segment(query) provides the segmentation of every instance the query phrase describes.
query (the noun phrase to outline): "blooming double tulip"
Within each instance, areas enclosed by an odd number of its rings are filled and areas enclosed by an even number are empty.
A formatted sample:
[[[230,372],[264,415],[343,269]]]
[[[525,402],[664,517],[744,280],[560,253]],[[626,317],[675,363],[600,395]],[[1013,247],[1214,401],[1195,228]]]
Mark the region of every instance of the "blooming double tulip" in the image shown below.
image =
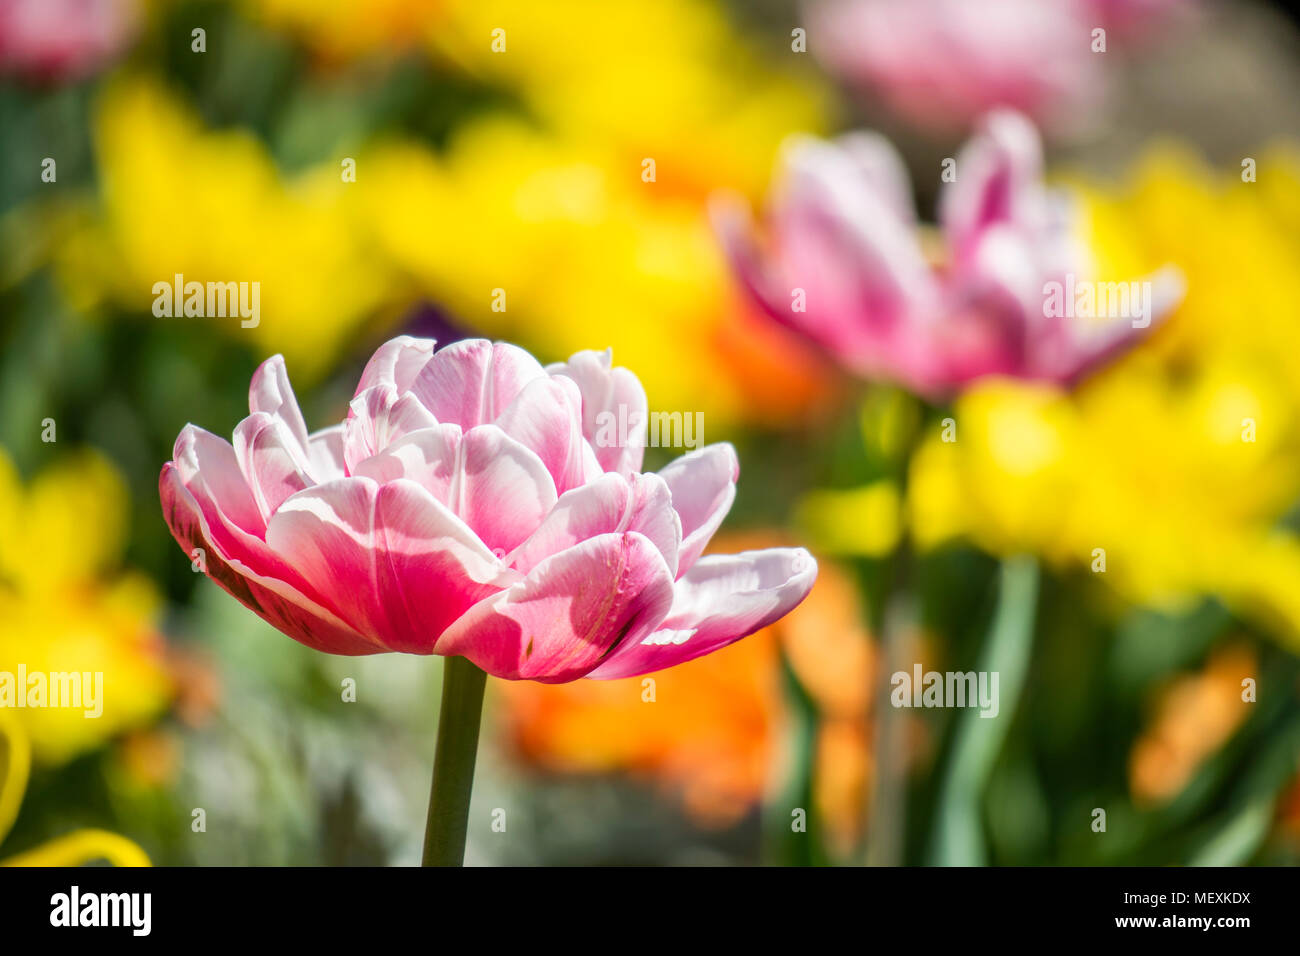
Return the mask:
[[[1032,125],[1018,113],[1001,111],[990,114],[951,167],[956,178],[945,186],[938,205],[943,244],[937,255],[923,246],[902,161],[885,139],[859,132],[832,143],[809,138],[794,139],[785,149],[783,176],[771,203],[768,242],[759,239],[742,204],[722,200],[716,206],[716,220],[739,276],[771,315],[813,340],[845,366],[863,377],[890,379],[929,397],[942,396],[988,374],[1068,384],[1134,342],[1144,329],[1168,312],[1182,295],[1181,275],[1167,267],[1142,282],[1093,282],[1089,253],[1075,237],[1069,206],[1043,185],[1041,144]],[[1146,314],[1089,316],[1074,311],[1076,279],[1079,286],[1133,287],[1132,307],[1143,301]],[[1060,294],[1059,309],[1052,303],[1051,288]]]
[[[623,406],[645,418],[646,395],[632,372],[611,366],[609,353],[582,352],[546,369],[518,346],[468,339],[435,351],[433,341],[401,337],[384,344],[367,364],[344,423],[309,435],[279,355],[264,362],[251,380],[250,413],[235,429],[232,444],[190,424],[184,428],[159,480],[165,518],[183,550],[202,559],[209,577],[272,625],[314,649],[352,655],[386,651],[463,656],[493,676],[549,682],[624,677],[662,669],[723,647],[783,616],[808,595],[817,565],[803,549],[780,548],[700,557],[733,502],[739,463],[730,444],[712,444],[677,459],[658,473],[641,473],[641,442],[604,447],[597,441],[600,423]]]

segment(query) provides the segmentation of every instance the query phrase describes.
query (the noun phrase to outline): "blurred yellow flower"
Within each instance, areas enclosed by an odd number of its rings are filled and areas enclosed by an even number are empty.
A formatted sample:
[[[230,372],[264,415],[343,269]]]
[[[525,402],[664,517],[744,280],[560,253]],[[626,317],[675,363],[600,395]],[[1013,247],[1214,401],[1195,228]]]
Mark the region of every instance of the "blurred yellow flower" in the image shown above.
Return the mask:
[[[129,729],[149,723],[165,709],[171,693],[162,640],[154,626],[163,600],[152,583],[141,574],[116,570],[124,543],[123,519],[128,510],[123,480],[106,460],[90,452],[52,464],[24,488],[6,454],[0,449],[0,554],[0,672],[16,694],[27,694],[31,687],[17,687],[17,675],[86,674],[103,676],[94,706],[16,706],[16,696],[4,709],[20,726],[38,760],[59,764]]]
[[[701,196],[723,184],[757,198],[765,186],[777,146],[790,131],[821,129],[830,100],[804,58],[784,43],[763,56],[729,24],[722,4],[708,0],[552,0],[545,4],[522,4],[508,0],[467,0],[449,4],[447,28],[433,33],[436,52],[477,74],[516,89],[549,126],[595,150],[609,151],[613,169],[628,166],[638,178],[644,158],[656,160],[656,187],[671,194],[692,193]]]
[[[433,35],[446,28],[448,10],[454,0],[374,0],[361,4],[347,0],[238,0],[238,5],[248,13],[271,27],[288,31],[302,37],[317,56],[328,62],[344,61],[368,54],[382,52],[400,52],[429,43]]]
[[[827,554],[877,557],[890,554],[900,538],[900,505],[897,487],[891,481],[881,480],[851,489],[825,489],[809,492],[798,503],[795,522],[807,536],[812,546]]]
[[[506,114],[490,114],[461,130],[443,158],[421,143],[381,142],[359,151],[356,182],[344,182],[333,159],[288,178],[278,173],[264,146],[247,132],[206,130],[183,104],[151,79],[120,79],[100,100],[96,130],[103,196],[93,215],[64,213],[69,235],[52,247],[66,297],[87,312],[106,299],[144,314],[153,307],[157,282],[258,282],[261,314],[250,328],[238,316],[157,318],[159,322],[215,323],[230,336],[245,338],[258,354],[281,352],[298,375],[318,377],[366,327],[386,327],[422,296],[450,308],[454,321],[489,335],[511,338],[554,360],[585,348],[613,347],[621,362],[649,370],[645,382],[654,407],[763,421],[790,419],[826,393],[817,361],[757,316],[733,287],[706,217],[704,189],[717,170],[691,172],[698,182],[687,190],[670,181],[684,169],[664,170],[669,181],[642,182],[640,159],[622,158],[586,137],[570,139]],[[765,170],[777,127],[759,143],[737,141],[728,153],[752,157],[752,170]]]
[[[444,160],[415,145],[389,144],[362,157],[367,176],[358,182],[359,218],[376,233],[377,247],[433,300],[448,305],[456,318],[492,336],[511,339],[556,360],[584,348],[612,348],[619,363],[637,367],[653,408],[734,418],[766,418],[798,409],[818,392],[811,361],[780,351],[778,341],[738,306],[700,203],[680,198],[660,198],[640,180],[635,166],[618,173],[596,164],[580,150],[512,118],[496,116],[475,123],[455,138]],[[746,387],[757,376],[767,379],[762,390]]]
[[[150,860],[140,847],[124,837],[98,829],[84,829],[70,833],[12,857],[0,859],[0,866],[18,867],[23,866],[57,867],[78,865],[103,859],[116,866],[150,866]],[[31,756],[29,743],[21,727],[6,711],[0,710],[0,844],[4,841],[16,820],[28,780]]]
[[[793,53],[786,69],[773,69],[733,30],[717,4],[692,0],[561,0],[543,5],[460,0],[382,3],[375,16],[351,4],[252,0],[244,5],[269,24],[299,34],[311,48],[331,58],[422,45],[429,54],[495,85],[511,88],[524,101],[527,115],[490,111],[457,130],[443,156],[412,142],[375,143],[358,158],[353,227],[356,236],[373,236],[380,256],[398,272],[391,293],[409,304],[415,292],[451,309],[453,320],[490,336],[507,337],[552,360],[581,349],[612,347],[619,361],[641,369],[653,408],[698,411],[722,420],[789,421],[826,395],[819,364],[804,348],[758,315],[734,286],[707,218],[706,198],[719,187],[757,196],[764,188],[779,142],[792,131],[823,129],[829,98]]]
[[[731,25],[722,5],[714,0],[553,0],[543,4],[500,0],[383,0],[362,6],[346,0],[241,0],[239,6],[269,26],[295,34],[326,60],[417,49],[488,83],[513,90],[545,125],[610,168],[626,168],[638,178],[644,158],[655,159],[660,191],[703,195],[722,184],[756,198],[764,188],[776,147],[790,131],[821,129],[830,99],[807,60],[784,43],[763,55]]]
[[[780,142],[790,132],[823,128],[828,96],[793,53],[786,68],[772,69],[733,29],[717,5],[696,0],[565,0],[539,7],[498,2],[384,0],[376,6],[293,0],[248,0],[239,6],[272,27],[289,30],[326,60],[416,48],[446,64],[515,91],[524,109],[486,112],[458,128],[443,156],[421,143],[386,140],[357,148],[355,181],[344,181],[338,156],[291,175],[278,171],[266,146],[247,130],[210,130],[175,96],[150,77],[121,77],[100,96],[95,125],[101,201],[93,210],[60,210],[68,235],[49,244],[68,300],[85,312],[106,300],[147,315],[157,282],[258,283],[261,315],[247,329],[238,317],[158,318],[160,322],[216,323],[261,354],[280,352],[303,379],[319,376],[366,327],[370,338],[423,297],[450,309],[452,322],[491,336],[508,337],[553,360],[586,348],[613,347],[619,361],[643,369],[653,408],[701,412],[716,419],[788,423],[828,394],[819,363],[805,348],[761,318],[733,284],[708,220],[707,197],[718,188],[759,195]],[[496,29],[505,29],[505,52],[493,50]]]
[[[1091,569],[1128,599],[1171,609],[1212,593],[1275,630],[1295,647],[1300,639],[1300,539],[1279,524],[1300,493],[1300,328],[1293,305],[1300,299],[1299,155],[1279,151],[1260,159],[1260,182],[1243,184],[1237,176],[1218,178],[1179,151],[1168,148],[1151,153],[1124,188],[1078,185],[1088,216],[1088,238],[1102,275],[1148,272],[1163,262],[1177,263],[1187,278],[1187,299],[1147,343],[1070,394],[1040,386],[990,380],[973,388],[955,403],[956,441],[930,435],[913,463],[909,509],[916,538],[926,546],[962,535],[996,554],[1028,550],[1061,565]]]
[[[246,337],[259,354],[282,352],[297,374],[310,378],[321,374],[390,293],[382,263],[375,260],[353,230],[345,209],[346,188],[338,161],[322,164],[291,177],[280,175],[266,148],[248,131],[209,131],[179,100],[153,80],[136,77],[116,81],[100,96],[95,127],[101,198],[100,214],[88,227],[77,229],[55,254],[66,296],[84,311],[106,297],[146,315],[155,305],[154,283],[172,283],[179,273],[186,283],[259,283],[259,315],[247,321],[238,316],[155,318],[159,322],[215,323],[232,336]]]

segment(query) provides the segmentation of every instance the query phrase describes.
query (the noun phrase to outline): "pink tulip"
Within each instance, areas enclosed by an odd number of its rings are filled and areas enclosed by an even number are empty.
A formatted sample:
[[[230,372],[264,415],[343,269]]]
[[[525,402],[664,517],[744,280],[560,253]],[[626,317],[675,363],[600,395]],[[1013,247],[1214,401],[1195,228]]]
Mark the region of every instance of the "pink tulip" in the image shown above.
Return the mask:
[[[965,127],[981,114],[999,107],[1016,109],[1050,125],[1071,125],[1104,94],[1107,54],[1093,51],[1095,28],[1111,31],[1108,43],[1131,41],[1178,6],[1192,6],[1184,0],[868,0],[806,0],[809,47],[830,71],[885,102],[897,115],[923,128],[945,131]]]
[[[1112,31],[1117,31],[1125,38],[1149,32],[1159,27],[1174,14],[1180,13],[1185,15],[1196,11],[1196,0],[1086,0],[1098,24]]]
[[[803,549],[776,549],[700,557],[734,500],[738,463],[731,444],[714,444],[684,455],[657,473],[641,473],[642,447],[597,447],[598,418],[623,406],[645,413],[646,396],[637,378],[625,368],[612,368],[609,353],[583,352],[546,369],[518,346],[465,340],[435,352],[433,340],[400,337],[383,345],[367,363],[345,423],[309,434],[279,355],[263,363],[251,380],[250,415],[235,428],[233,444],[187,424],[159,478],[165,519],[186,554],[203,558],[207,575],[266,621],[311,648],[350,656],[388,651],[463,656],[498,678],[564,682],[582,677],[619,678],[659,670],[722,648],[785,615],[808,594],[816,575],[816,563]]]
[[[893,111],[921,127],[944,130],[960,126],[995,107],[1015,108],[1042,120],[1086,102],[1100,90],[1104,65],[1089,49],[1090,27],[1084,4],[1054,0],[985,0],[976,4],[965,0],[817,0],[807,4],[810,47],[833,73],[883,99]]]
[[[141,12],[137,0],[5,0],[0,6],[0,73],[22,75],[34,79],[60,81],[75,80],[94,73],[120,54],[132,40],[138,27]]]
[[[779,181],[771,198],[766,242],[759,236],[742,201],[719,197],[714,217],[740,279],[772,316],[811,339],[847,368],[863,377],[896,381],[925,396],[940,397],[988,374],[1069,383],[1135,342],[1143,329],[1165,315],[1182,295],[1181,277],[1170,268],[1151,276],[1148,315],[1096,319],[1046,307],[1049,283],[1068,288],[1092,276],[1087,250],[1073,238],[1071,211],[1064,199],[1043,187],[1041,146],[1033,126],[1019,114],[1002,110],[986,117],[978,134],[955,159],[955,181],[944,187],[939,204],[943,248],[938,265],[923,247],[902,160],[882,137],[856,132],[831,143],[806,137],[787,143]]]

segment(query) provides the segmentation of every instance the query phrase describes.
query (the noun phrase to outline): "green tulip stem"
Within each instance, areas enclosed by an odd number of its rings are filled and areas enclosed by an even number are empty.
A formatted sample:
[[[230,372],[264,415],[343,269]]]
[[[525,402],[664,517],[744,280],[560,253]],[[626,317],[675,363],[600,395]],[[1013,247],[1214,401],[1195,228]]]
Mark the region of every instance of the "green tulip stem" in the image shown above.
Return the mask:
[[[1037,607],[1039,568],[1034,558],[1022,555],[1005,560],[1001,567],[999,600],[979,666],[980,671],[1000,674],[1000,704],[997,716],[988,720],[978,709],[969,709],[960,714],[950,761],[937,806],[935,838],[930,863],[939,865],[976,866],[988,863],[981,822],[981,807],[985,789],[1019,704],[1029,666]]]
[[[422,866],[463,866],[468,819],[486,679],[486,673],[467,659],[459,656],[445,658],[442,695],[433,774],[424,843]]]

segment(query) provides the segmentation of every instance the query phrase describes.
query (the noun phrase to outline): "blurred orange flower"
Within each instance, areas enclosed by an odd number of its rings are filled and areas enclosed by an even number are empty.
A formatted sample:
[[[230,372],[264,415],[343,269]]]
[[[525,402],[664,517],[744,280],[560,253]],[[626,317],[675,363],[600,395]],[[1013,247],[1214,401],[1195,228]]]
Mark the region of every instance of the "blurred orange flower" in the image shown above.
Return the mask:
[[[181,745],[177,735],[166,730],[150,729],[130,733],[124,737],[116,753],[116,766],[131,785],[144,789],[153,789],[168,786],[174,783],[180,770],[181,758]]]
[[[549,772],[577,774],[625,773],[651,782],[680,801],[689,817],[701,826],[728,826],[757,806],[770,784],[782,778],[787,755],[782,748],[789,717],[782,691],[782,656],[812,698],[821,718],[814,767],[818,817],[826,823],[828,844],[844,848],[859,836],[869,782],[870,700],[875,655],[858,595],[846,571],[819,559],[819,579],[805,602],[781,622],[719,652],[647,677],[543,686],[525,682],[500,682],[497,688],[505,740],[526,765]],[[778,535],[769,532],[725,536],[714,545],[723,551],[779,545]]]
[[[1243,679],[1256,677],[1256,657],[1247,647],[1233,646],[1217,651],[1200,672],[1180,677],[1161,693],[1154,720],[1135,744],[1130,756],[1130,786],[1135,799],[1141,803],[1154,804],[1166,802],[1181,792],[1203,762],[1227,741],[1247,716],[1247,705],[1243,699]]]
[[[1278,834],[1300,849],[1300,776],[1295,776],[1283,791],[1278,800],[1275,813],[1275,823]]]

